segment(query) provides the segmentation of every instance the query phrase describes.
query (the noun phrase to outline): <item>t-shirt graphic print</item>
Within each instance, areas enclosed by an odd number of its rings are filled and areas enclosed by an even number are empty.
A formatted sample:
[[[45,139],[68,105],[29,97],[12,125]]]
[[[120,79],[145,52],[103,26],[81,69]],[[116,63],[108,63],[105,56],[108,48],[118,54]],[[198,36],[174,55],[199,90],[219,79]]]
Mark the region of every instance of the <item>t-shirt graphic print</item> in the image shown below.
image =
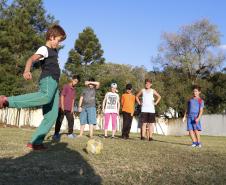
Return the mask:
[[[119,95],[116,93],[108,92],[105,96],[106,100],[105,113],[116,113],[118,112],[117,103],[119,100]]]

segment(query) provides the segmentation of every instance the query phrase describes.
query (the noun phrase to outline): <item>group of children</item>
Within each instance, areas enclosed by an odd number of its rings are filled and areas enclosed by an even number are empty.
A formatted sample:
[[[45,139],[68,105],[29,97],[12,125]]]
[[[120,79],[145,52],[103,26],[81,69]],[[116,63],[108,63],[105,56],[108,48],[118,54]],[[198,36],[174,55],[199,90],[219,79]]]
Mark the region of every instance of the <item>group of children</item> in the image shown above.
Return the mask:
[[[43,143],[45,137],[55,123],[55,131],[53,139],[58,140],[60,139],[60,128],[65,114],[68,121],[68,138],[74,138],[73,130],[74,122],[73,116],[75,96],[75,86],[80,80],[79,76],[74,75],[70,80],[71,81],[62,88],[59,102],[59,93],[58,86],[60,75],[60,70],[58,62],[58,53],[57,49],[59,46],[61,41],[65,40],[66,36],[64,29],[58,25],[54,25],[49,28],[46,34],[46,42],[45,46],[42,46],[27,60],[23,76],[27,80],[32,80],[31,68],[33,63],[40,60],[42,72],[41,73],[39,83],[39,91],[37,92],[23,95],[7,97],[5,96],[0,96],[0,108],[10,107],[15,108],[27,108],[39,106],[42,106],[44,118],[41,123],[32,136],[31,140],[26,147],[36,150],[46,149]],[[152,140],[153,127],[153,123],[155,123],[155,107],[159,102],[161,98],[157,91],[151,88],[152,84],[151,79],[145,79],[145,88],[141,90],[136,96],[132,94],[132,84],[126,84],[126,92],[122,95],[121,100],[123,120],[122,137],[124,139],[128,139],[134,113],[135,101],[141,106],[141,111],[140,120],[142,124],[141,135],[141,140]],[[101,84],[93,79],[89,79],[89,81],[85,81],[86,88],[83,91],[79,100],[78,110],[80,113],[80,136],[83,135],[85,124],[89,124],[90,132],[90,137],[93,137],[93,127],[96,123],[96,100],[95,102],[96,90]],[[201,128],[200,119],[203,112],[204,103],[200,96],[201,91],[200,87],[195,86],[193,90],[193,97],[189,100],[186,113],[183,120],[187,119],[187,128],[191,137],[193,147],[201,147],[200,138],[200,134]],[[117,93],[117,84],[112,82],[110,91],[106,93],[102,106],[104,114],[104,137],[108,138],[107,131],[110,117],[112,121],[112,138],[114,138],[120,109],[120,99]],[[143,100],[139,100],[141,96]]]

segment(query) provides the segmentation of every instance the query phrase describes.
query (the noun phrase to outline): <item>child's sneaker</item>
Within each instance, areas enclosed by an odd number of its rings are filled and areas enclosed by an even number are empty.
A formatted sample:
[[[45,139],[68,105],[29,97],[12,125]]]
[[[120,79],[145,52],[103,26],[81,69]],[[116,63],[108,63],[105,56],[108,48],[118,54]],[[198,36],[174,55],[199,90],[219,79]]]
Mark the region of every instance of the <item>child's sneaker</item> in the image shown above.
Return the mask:
[[[25,146],[27,146],[27,148],[34,150],[44,150],[48,148],[46,147],[42,144],[35,144],[29,143]]]
[[[69,137],[67,138],[73,139],[77,136],[76,135],[72,133],[73,134],[68,134],[67,136]]]
[[[199,142],[197,142],[196,146],[200,148],[202,147],[201,143]]]
[[[60,140],[60,135],[61,134],[57,133],[53,135],[52,139],[55,141],[59,142]]]
[[[197,142],[193,142],[191,146],[194,147],[198,146],[197,145]]]
[[[146,138],[145,137],[141,137],[141,140],[146,140]]]

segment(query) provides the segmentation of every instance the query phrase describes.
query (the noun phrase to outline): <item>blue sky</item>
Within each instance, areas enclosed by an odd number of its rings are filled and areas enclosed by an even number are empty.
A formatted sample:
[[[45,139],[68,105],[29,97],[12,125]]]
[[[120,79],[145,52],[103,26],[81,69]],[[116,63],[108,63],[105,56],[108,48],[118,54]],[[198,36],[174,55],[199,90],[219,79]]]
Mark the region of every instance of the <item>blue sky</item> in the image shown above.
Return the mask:
[[[180,26],[192,23],[203,18],[208,18],[210,21],[218,26],[219,30],[223,35],[221,39],[222,46],[226,54],[226,25],[225,21],[226,15],[226,1],[220,0],[63,0],[44,0],[44,6],[47,12],[55,17],[60,23],[67,33],[67,38],[63,43],[65,47],[60,51],[59,60],[62,69],[68,57],[69,50],[73,48],[75,40],[78,38],[78,34],[86,27],[89,26],[93,28],[100,41],[107,62],[110,62],[124,64],[130,64],[134,66],[139,66],[144,65],[149,71],[153,67],[150,61],[152,56],[156,56],[158,47],[161,42],[161,34],[164,32],[176,32],[180,27]]]

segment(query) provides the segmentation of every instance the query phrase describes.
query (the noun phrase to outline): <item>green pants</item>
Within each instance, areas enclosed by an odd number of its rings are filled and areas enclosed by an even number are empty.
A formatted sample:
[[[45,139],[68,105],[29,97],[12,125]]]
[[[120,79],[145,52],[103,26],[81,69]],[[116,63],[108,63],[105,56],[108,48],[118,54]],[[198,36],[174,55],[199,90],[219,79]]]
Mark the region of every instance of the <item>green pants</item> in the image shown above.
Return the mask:
[[[44,119],[42,121],[40,125],[33,134],[32,139],[30,143],[35,144],[42,144],[45,137],[55,123],[58,115],[59,95],[58,87],[58,83],[51,77],[46,77],[42,79],[41,79],[39,83],[39,91],[34,93],[27,94],[16,96],[8,97],[9,107],[18,108],[28,108],[33,107],[42,106]]]

